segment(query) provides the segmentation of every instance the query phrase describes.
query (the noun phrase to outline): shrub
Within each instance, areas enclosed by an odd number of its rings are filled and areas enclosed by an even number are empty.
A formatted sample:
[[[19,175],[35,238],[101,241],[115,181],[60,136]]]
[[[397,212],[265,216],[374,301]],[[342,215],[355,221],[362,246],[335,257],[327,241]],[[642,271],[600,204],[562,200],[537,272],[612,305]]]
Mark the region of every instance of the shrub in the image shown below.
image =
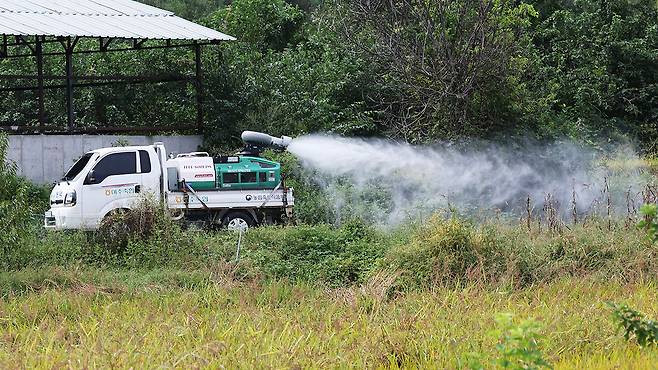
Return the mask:
[[[640,346],[644,347],[654,345],[658,345],[658,322],[646,318],[644,315],[624,304],[620,305],[612,303],[608,303],[613,310],[613,318],[624,332],[624,336],[626,340],[630,340],[633,336]]]
[[[7,158],[8,140],[6,134],[0,133],[0,225],[4,225],[1,233],[0,231],[0,244],[1,248],[0,253],[4,258],[3,262],[6,267],[9,264],[8,257],[12,250],[20,248],[20,246],[29,235],[35,214],[41,210],[41,205],[30,196],[30,189],[27,185],[26,181],[16,175],[17,166]]]
[[[519,370],[528,369],[541,369],[546,368],[550,370],[551,366],[544,358],[539,347],[539,342],[541,338],[541,324],[535,320],[531,319],[524,320],[517,324],[514,321],[514,315],[506,313],[496,315],[495,319],[497,327],[490,335],[495,336],[498,341],[495,348],[498,352],[498,357],[491,363],[496,367]],[[479,353],[469,353],[466,359],[467,366],[471,369],[483,370],[490,367],[483,365],[483,356]]]
[[[118,259],[118,263],[129,266],[140,267],[153,267],[168,264],[181,264],[192,256],[204,252],[194,245],[193,239],[184,233],[180,226],[171,219],[164,208],[155,199],[147,198],[141,198],[133,209],[117,212],[104,219],[96,235],[97,242],[92,246],[96,252],[108,254],[109,258]]]
[[[516,288],[539,282],[550,282],[565,276],[590,276],[627,282],[654,276],[658,273],[658,244],[647,241],[642,232],[633,228],[626,228],[622,223],[614,224],[609,231],[606,221],[597,222],[591,220],[585,225],[573,225],[557,233],[530,231],[521,226],[503,221],[492,221],[479,225],[457,218],[445,219],[437,215],[411,235],[408,239],[395,242],[387,252],[384,262],[379,269],[400,272],[395,289],[402,290],[424,289],[436,286],[452,286],[458,284],[473,283],[493,285],[510,285]]]
[[[654,204],[646,204],[641,207],[640,212],[645,218],[639,222],[638,227],[646,230],[649,236],[654,242],[658,242],[658,205]]]
[[[533,319],[526,319],[517,324],[512,314],[505,313],[495,315],[496,329],[489,334],[497,339],[496,349],[498,354],[495,360],[485,360],[485,356],[477,352],[467,353],[464,363],[467,367],[474,370],[481,370],[491,367],[484,364],[488,362],[497,368],[513,369],[517,370],[528,369],[533,369],[552,368],[550,364],[544,358],[539,347],[539,343],[542,337],[541,330],[541,324]]]
[[[146,239],[153,233],[158,212],[158,206],[150,202],[145,201],[141,201],[135,208],[128,210],[121,209],[113,211],[103,219],[99,228],[95,235],[99,243],[111,252],[123,252],[131,239]]]
[[[457,284],[471,279],[476,276],[483,277],[487,268],[501,260],[497,254],[501,248],[499,241],[487,230],[478,230],[468,222],[455,218],[445,220],[435,215],[412,239],[410,243],[392,249],[387,256],[387,266],[400,272],[399,287],[403,289],[428,287],[435,284]]]
[[[319,282],[333,286],[348,285],[365,281],[368,275],[375,267],[387,247],[379,235],[369,227],[356,220],[336,229],[326,225],[287,227],[267,227],[251,230],[246,235],[243,254],[265,277],[277,279],[287,279],[295,281]]]
[[[494,363],[502,368],[511,369],[532,369],[551,368],[550,364],[544,359],[539,347],[541,325],[536,321],[532,319],[523,320],[517,325],[514,323],[512,314],[498,314],[495,320],[498,325],[499,343],[495,346],[500,355]]]

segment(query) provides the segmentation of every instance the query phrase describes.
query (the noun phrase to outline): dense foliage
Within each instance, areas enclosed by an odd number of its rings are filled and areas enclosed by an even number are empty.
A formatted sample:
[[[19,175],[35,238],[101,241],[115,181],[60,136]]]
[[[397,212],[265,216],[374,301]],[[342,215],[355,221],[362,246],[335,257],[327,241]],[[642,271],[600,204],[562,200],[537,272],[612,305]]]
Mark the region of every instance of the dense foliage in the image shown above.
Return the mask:
[[[534,0],[526,3],[498,0],[420,2],[413,0],[380,1],[342,0],[262,0],[206,1],[153,0],[147,1],[237,37],[239,41],[205,49],[203,57],[206,86],[206,145],[213,150],[236,147],[239,131],[248,128],[279,134],[297,135],[309,132],[330,131],[347,135],[383,135],[416,143],[476,136],[491,138],[517,136],[547,139],[566,136],[597,142],[629,137],[642,143],[645,151],[656,151],[658,137],[658,11],[654,0],[561,1],[557,0]],[[80,125],[165,125],[195,122],[194,85],[188,82],[171,82],[154,85],[111,85],[93,89],[80,87],[75,93],[76,118]],[[191,74],[194,70],[192,50],[178,49],[166,51],[146,50],[139,52],[76,56],[75,74],[112,75]],[[0,124],[35,124],[36,118],[32,92],[25,91],[0,95]],[[55,124],[64,124],[63,96],[59,90],[47,90],[48,120]],[[0,70],[5,74],[34,73],[33,59],[0,60]],[[46,58],[45,74],[62,75],[63,60],[59,57]],[[27,82],[2,80],[3,86]],[[77,47],[92,47],[93,40]],[[45,48],[58,48],[58,44],[48,44]]]
[[[34,228],[39,227],[42,213],[47,206],[48,190],[44,187],[36,186],[25,179],[16,175],[16,164],[7,159],[8,140],[6,135],[0,133],[0,223],[3,227],[0,236],[0,256],[5,258],[11,254],[13,249],[20,248],[20,244],[24,242],[26,237],[34,232]],[[8,260],[0,261],[0,266],[8,266]]]
[[[658,323],[654,320],[648,319],[642,314],[624,304],[619,305],[611,303],[609,303],[613,310],[613,318],[623,330],[625,339],[629,340],[633,337],[638,343],[642,347],[658,345]]]

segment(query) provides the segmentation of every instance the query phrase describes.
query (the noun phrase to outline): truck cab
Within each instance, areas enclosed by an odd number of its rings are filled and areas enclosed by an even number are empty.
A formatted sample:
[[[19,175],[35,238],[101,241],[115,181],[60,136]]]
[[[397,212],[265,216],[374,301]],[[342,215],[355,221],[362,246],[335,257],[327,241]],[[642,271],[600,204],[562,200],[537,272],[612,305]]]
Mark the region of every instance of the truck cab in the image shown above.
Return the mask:
[[[51,193],[50,202],[51,209],[45,213],[45,224],[46,228],[67,229],[95,229],[106,215],[117,209],[129,209],[142,194],[149,193],[160,195],[161,168],[156,146],[135,146],[106,148],[94,150],[83,155],[54,187]]]

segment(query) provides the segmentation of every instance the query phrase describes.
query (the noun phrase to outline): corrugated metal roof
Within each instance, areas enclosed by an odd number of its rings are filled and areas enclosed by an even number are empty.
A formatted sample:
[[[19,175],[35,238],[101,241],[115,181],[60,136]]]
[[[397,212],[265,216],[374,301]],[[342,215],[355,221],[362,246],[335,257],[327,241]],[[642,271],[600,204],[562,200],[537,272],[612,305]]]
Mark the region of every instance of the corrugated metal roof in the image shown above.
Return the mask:
[[[28,36],[66,36],[93,37],[151,39],[194,40],[236,40],[233,37],[176,16],[171,12],[130,0],[0,0],[0,34]]]

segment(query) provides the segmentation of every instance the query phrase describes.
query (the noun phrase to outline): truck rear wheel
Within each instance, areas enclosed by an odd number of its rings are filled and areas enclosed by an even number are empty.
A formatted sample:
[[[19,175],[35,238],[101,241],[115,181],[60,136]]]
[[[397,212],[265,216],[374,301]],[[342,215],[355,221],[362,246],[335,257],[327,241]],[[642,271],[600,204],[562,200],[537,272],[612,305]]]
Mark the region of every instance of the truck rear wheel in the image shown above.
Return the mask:
[[[241,229],[245,231],[249,228],[255,226],[256,224],[252,217],[246,213],[237,211],[235,212],[230,212],[224,217],[223,221],[223,225],[227,227],[227,229],[232,230],[239,230]]]

